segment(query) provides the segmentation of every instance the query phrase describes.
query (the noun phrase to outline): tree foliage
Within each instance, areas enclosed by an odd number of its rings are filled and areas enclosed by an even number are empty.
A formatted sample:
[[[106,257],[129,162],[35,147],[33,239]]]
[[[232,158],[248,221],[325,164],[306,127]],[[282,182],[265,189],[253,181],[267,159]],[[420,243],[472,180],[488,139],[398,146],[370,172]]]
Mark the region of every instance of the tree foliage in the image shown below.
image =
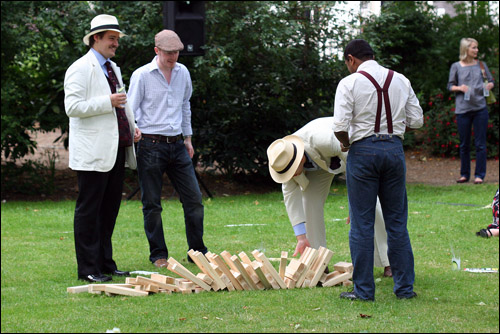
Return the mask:
[[[194,87],[192,101],[194,143],[199,161],[206,166],[213,166],[230,175],[267,175],[266,147],[275,139],[291,133],[313,118],[332,115],[336,85],[348,73],[343,62],[327,45],[340,48],[353,38],[354,30],[335,19],[335,1],[206,1],[205,31],[206,35],[205,57],[180,57],[179,61],[190,69]],[[89,30],[91,17],[105,13],[117,16],[121,27],[128,36],[122,39],[115,60],[121,68],[126,83],[135,69],[151,61],[154,55],[154,35],[162,29],[162,2],[121,2],[116,1],[62,2],[47,1],[29,2],[2,1],[1,5],[2,83],[1,145],[3,157],[16,160],[33,151],[37,144],[28,137],[31,130],[49,131],[58,128],[68,132],[68,120],[64,110],[63,80],[66,69],[88,50],[81,40]],[[361,38],[368,40],[375,50],[377,59],[380,63],[403,73],[410,79],[426,113],[433,107],[427,103],[439,93],[446,101],[451,95],[445,90],[450,66],[457,59],[460,38],[468,36],[478,39],[482,60],[486,61],[498,82],[498,12],[495,21],[489,13],[489,2],[461,2],[457,7],[458,16],[437,17],[426,2],[385,2],[381,15],[371,17],[361,22]],[[492,119],[498,143],[498,103]],[[410,135],[405,145],[417,144],[417,140]],[[493,91],[498,96],[498,83]]]

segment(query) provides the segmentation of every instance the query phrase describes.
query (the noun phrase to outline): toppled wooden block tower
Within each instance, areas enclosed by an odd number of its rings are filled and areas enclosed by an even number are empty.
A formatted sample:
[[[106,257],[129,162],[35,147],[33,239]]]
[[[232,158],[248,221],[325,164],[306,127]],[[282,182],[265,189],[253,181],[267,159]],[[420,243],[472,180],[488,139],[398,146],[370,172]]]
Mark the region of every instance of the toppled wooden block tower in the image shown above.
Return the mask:
[[[201,272],[197,274],[193,273],[173,258],[169,258],[167,269],[181,277],[179,278],[158,274],[151,274],[151,278],[139,276],[135,277],[127,277],[125,284],[92,284],[66,288],[69,293],[87,292],[92,293],[104,293],[108,295],[146,296],[152,293],[198,293],[204,291],[212,291],[226,290],[231,291],[240,290],[289,289],[321,286],[329,287],[341,284],[346,285],[351,285],[353,267],[351,263],[341,262],[334,265],[334,271],[328,274],[324,273],[334,253],[330,250],[321,246],[318,250],[307,247],[298,259],[292,259],[288,264],[288,252],[282,252],[280,258],[274,260],[279,260],[279,267],[278,272],[273,266],[270,261],[262,252],[255,250],[251,253],[255,260],[251,260],[245,252],[240,252],[237,257],[224,250],[220,255],[209,252],[203,254],[197,251],[191,250],[187,253]]]

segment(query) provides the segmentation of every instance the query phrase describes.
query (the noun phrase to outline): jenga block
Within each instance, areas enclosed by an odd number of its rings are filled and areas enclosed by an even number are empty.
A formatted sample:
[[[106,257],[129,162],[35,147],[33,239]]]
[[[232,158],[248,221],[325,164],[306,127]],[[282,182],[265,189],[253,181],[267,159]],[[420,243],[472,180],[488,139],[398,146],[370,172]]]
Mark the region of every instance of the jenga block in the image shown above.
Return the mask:
[[[144,288],[141,290],[146,291],[152,293],[158,293],[159,289],[159,287],[157,285],[153,284],[148,284],[150,285],[142,286]]]
[[[167,268],[168,269],[181,276],[189,280],[203,288],[208,291],[209,291],[213,288],[207,284],[197,277],[192,273],[181,265],[175,264],[173,264],[169,262],[169,264]]]
[[[252,288],[248,285],[243,277],[243,276],[240,272],[236,271],[235,271],[231,269],[231,272],[235,278],[236,278],[243,289],[244,290],[252,290]]]
[[[235,289],[233,285],[229,279],[225,274],[223,274],[220,276],[222,281],[225,283],[228,290],[229,291],[234,291]]]
[[[295,286],[296,281],[285,276],[284,281],[287,286],[288,289],[292,289],[296,287]]]
[[[131,296],[148,296],[149,293],[145,291],[139,291],[134,289],[117,286],[110,285],[106,285],[105,290],[106,294],[113,294]]]
[[[231,256],[230,261],[232,261],[234,265],[237,269],[237,271],[241,273],[244,279],[249,286],[254,290],[258,290],[257,286],[255,284],[243,266],[239,259],[236,255],[232,255],[234,256]]]
[[[252,262],[248,256],[245,252],[241,252],[238,254],[242,262],[244,267],[247,271],[250,276],[253,280],[256,285],[260,282],[260,280],[257,274],[253,268]]]
[[[203,288],[199,287],[195,287],[193,291],[195,292],[193,293],[199,293],[205,291]]]
[[[209,285],[211,285],[213,281],[213,279],[208,275],[203,273],[199,273],[195,276],[199,277],[202,280]]]
[[[352,263],[346,262],[339,262],[334,265],[334,270],[338,271],[342,273],[348,272],[352,272],[353,271],[353,267]]]
[[[80,286],[68,287],[67,290],[68,293],[77,293],[88,292],[88,286],[90,285],[82,285]]]
[[[204,273],[210,276],[215,282],[211,284],[215,291],[217,291],[226,287],[220,277],[210,265],[207,259],[201,252],[197,251],[189,250],[188,254],[202,271]]]
[[[88,292],[91,293],[100,294],[100,293],[105,291],[105,287],[108,286],[118,286],[128,288],[133,288],[133,285],[131,284],[115,284],[112,283],[108,284],[89,284],[88,287]]]
[[[259,278],[260,281],[263,285],[265,289],[271,289],[273,288],[266,277],[262,269],[262,265],[260,262],[254,261],[252,263],[251,261],[252,267]]]
[[[265,273],[265,276],[269,283],[271,284],[272,288],[277,290],[281,288],[280,286],[273,278],[269,273]]]
[[[125,283],[128,284],[136,284],[136,278],[134,277],[126,277],[125,279]]]
[[[184,282],[180,282],[180,286],[179,286],[182,292],[182,289],[189,289],[191,290],[195,288],[196,286],[193,282],[189,281],[182,281]]]
[[[207,258],[213,263],[217,264],[218,266],[230,281],[235,289],[240,291],[243,290],[239,282],[233,275],[221,257],[216,254],[210,254]]]
[[[193,289],[189,289],[181,288],[180,290],[182,294],[191,294],[193,291]]]
[[[350,280],[345,280],[347,281],[343,281],[342,284],[344,286],[350,286],[354,283]]]
[[[254,250],[252,253],[256,260],[262,263],[263,265],[264,271],[267,271],[282,289],[286,289],[287,288],[284,282],[274,268],[265,255],[257,250]]]
[[[288,252],[282,250],[281,255],[279,269],[279,275],[283,280],[284,278],[287,264]]]
[[[305,266],[305,269],[297,280],[296,287],[303,287],[303,283],[305,279],[307,273],[312,264],[316,258],[318,254],[317,250],[311,247],[306,257],[304,262]]]
[[[158,282],[169,284],[174,284],[175,280],[175,278],[165,275],[152,273],[151,275],[151,279]]]
[[[292,259],[287,267],[285,271],[285,277],[287,277],[297,282],[298,280],[305,268],[305,264],[297,259]]]
[[[235,265],[231,259],[232,255],[227,251],[223,251],[222,253],[221,251],[221,255],[224,260],[228,266],[229,266],[231,270],[238,272],[238,268]]]
[[[309,286],[311,287],[315,287],[318,283],[329,263],[333,255],[332,251],[326,248],[320,247],[320,251],[323,248],[325,252],[322,252],[321,257],[318,258],[316,262],[317,263],[314,274]]]
[[[179,288],[176,286],[172,284],[163,283],[147,278],[141,276],[137,276],[136,279],[136,284],[141,285],[146,285],[151,284],[156,285],[160,288],[174,292],[179,292]]]
[[[350,272],[346,272],[336,276],[329,280],[324,283],[323,282],[323,287],[330,287],[339,284],[344,281],[348,280],[348,279],[352,278],[352,273]]]

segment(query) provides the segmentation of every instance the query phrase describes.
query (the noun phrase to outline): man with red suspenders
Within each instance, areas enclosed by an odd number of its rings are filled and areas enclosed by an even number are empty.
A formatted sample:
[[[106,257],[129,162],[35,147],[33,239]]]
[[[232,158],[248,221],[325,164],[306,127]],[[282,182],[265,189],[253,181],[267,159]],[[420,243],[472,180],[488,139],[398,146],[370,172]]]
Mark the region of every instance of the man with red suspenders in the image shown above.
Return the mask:
[[[388,255],[394,282],[394,292],[399,299],[406,299],[416,297],[413,286],[415,276],[413,254],[407,228],[408,210],[406,188],[406,168],[403,147],[404,134],[407,128],[417,129],[423,125],[423,111],[408,79],[401,74],[380,66],[374,59],[374,52],[367,42],[359,38],[350,42],[344,50],[344,58],[347,68],[352,74],[340,81],[336,91],[334,113],[334,133],[341,143],[342,151],[349,151],[346,167],[346,176],[351,222],[349,238],[351,256],[354,268],[353,275],[354,291],[341,293],[340,297],[351,300],[375,300],[375,285],[373,275],[374,225],[377,196],[379,196],[385,221],[388,241]]]

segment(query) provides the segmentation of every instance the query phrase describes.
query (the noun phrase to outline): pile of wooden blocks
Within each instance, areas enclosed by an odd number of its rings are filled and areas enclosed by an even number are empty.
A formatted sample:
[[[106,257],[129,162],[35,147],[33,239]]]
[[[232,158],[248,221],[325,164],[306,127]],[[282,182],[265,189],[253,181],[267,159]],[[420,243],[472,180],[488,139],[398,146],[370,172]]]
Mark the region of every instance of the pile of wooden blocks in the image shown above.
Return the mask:
[[[350,286],[353,267],[351,263],[341,262],[334,265],[334,271],[326,275],[325,271],[333,255],[332,251],[320,246],[319,250],[307,247],[298,259],[292,259],[288,264],[288,252],[281,252],[281,258],[271,259],[279,261],[279,271],[275,269],[268,258],[261,251],[255,250],[251,253],[255,259],[253,262],[245,252],[238,253],[239,257],[224,250],[220,255],[209,252],[205,254],[192,250],[187,253],[201,271],[199,274],[194,274],[173,258],[168,258],[168,269],[182,278],[176,278],[159,274],[151,274],[151,278],[139,276],[135,277],[127,277],[125,284],[92,284],[67,288],[67,292],[74,293],[84,292],[95,293],[105,293],[109,295],[145,296],[151,293],[170,293],[178,292],[186,294],[194,292],[228,290],[228,291],[243,290],[288,289],[310,287],[316,287],[320,281],[323,288],[341,284]]]

